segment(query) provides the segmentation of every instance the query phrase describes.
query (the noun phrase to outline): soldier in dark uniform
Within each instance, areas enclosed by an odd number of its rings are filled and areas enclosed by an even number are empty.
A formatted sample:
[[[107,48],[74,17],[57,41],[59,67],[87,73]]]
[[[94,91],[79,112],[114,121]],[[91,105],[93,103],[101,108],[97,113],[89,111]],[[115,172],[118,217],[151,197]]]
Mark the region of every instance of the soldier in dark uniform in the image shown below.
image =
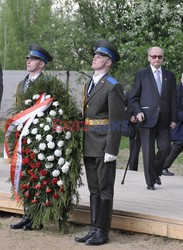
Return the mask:
[[[85,121],[87,125],[87,131],[84,132],[84,161],[86,172],[88,186],[90,194],[91,229],[85,237],[78,238],[80,237],[75,238],[76,242],[82,242],[88,245],[100,245],[106,243],[108,240],[108,236],[111,223],[113,203],[114,184],[116,169],[116,159],[118,154],[121,136],[120,125],[123,119],[124,109],[124,98],[122,85],[108,73],[112,65],[112,64],[120,60],[120,56],[112,44],[105,40],[100,40],[95,43],[94,50],[94,55],[92,63],[92,68],[94,72],[93,78],[86,85],[84,89],[84,108],[83,112]]]
[[[29,73],[25,78],[25,79],[20,82],[17,88],[16,95],[16,96],[18,100],[18,96],[26,92],[29,87],[33,84],[37,84],[36,83],[40,77],[44,77],[43,73],[42,72],[45,67],[45,65],[53,60],[52,56],[43,48],[40,46],[36,44],[30,44],[29,47],[29,52],[26,58],[27,60],[27,70]],[[11,224],[10,227],[12,229],[18,229],[31,230],[32,228],[32,224],[33,224],[29,217],[26,215],[26,211],[30,208],[24,206],[24,215],[21,221],[15,224]]]
[[[1,103],[3,92],[3,75],[1,65],[0,66],[0,106],[1,108]]]
[[[29,47],[29,52],[26,58],[27,60],[27,65],[26,63],[27,69],[27,70],[29,73],[25,78],[25,79],[20,82],[17,88],[16,95],[19,94],[25,93],[28,87],[37,82],[35,80],[38,78],[43,77],[43,75],[42,71],[44,70],[45,66],[47,63],[52,61],[53,59],[51,55],[43,48],[40,46],[36,44],[30,44]]]

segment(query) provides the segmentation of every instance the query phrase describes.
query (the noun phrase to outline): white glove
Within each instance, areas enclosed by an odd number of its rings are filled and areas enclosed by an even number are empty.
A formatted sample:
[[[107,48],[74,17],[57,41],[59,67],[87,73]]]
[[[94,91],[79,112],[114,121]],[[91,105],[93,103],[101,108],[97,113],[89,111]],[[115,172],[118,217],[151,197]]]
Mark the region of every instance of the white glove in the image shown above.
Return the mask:
[[[106,153],[105,152],[104,159],[104,163],[113,161],[117,159],[117,156]]]

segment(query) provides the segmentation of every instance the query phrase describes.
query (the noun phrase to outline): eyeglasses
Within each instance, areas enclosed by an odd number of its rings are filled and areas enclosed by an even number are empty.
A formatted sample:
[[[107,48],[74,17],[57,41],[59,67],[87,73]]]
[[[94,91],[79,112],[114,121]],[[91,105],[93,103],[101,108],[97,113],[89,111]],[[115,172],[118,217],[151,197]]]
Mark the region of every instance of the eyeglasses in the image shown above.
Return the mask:
[[[148,55],[153,59],[157,59],[155,58],[162,59],[163,59],[163,55],[157,55],[159,56],[155,55],[152,55],[154,56]]]

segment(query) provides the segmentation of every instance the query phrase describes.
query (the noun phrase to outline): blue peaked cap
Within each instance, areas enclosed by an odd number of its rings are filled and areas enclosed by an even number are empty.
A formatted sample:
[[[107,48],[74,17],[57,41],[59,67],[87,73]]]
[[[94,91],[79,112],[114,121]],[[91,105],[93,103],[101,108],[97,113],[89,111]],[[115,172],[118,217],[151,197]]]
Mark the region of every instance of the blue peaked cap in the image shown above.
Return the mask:
[[[114,62],[118,62],[120,60],[120,56],[119,54],[113,45],[113,44],[105,40],[99,40],[95,43],[94,48],[94,54],[98,53],[99,54],[104,55],[102,56],[107,56],[111,58],[112,58],[113,63]]]
[[[29,52],[27,56],[27,58],[32,57],[34,57],[40,59],[46,63],[53,61],[53,57],[42,47],[36,44],[30,44],[29,47]]]

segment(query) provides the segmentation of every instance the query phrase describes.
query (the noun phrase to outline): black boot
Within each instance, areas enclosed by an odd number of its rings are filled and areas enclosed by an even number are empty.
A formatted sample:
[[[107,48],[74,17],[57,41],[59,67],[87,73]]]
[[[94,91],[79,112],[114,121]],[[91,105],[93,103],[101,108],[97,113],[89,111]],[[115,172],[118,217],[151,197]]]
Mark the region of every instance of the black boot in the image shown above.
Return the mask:
[[[13,229],[21,229],[27,224],[31,221],[30,220],[28,216],[24,215],[21,221],[17,223],[13,224],[10,225],[10,228]]]
[[[113,200],[105,199],[101,199],[101,203],[100,212],[97,222],[97,231],[92,237],[85,241],[85,244],[88,245],[100,245],[104,244],[108,242],[108,238],[109,231],[111,224],[112,214]]]
[[[96,232],[97,231],[96,224],[98,216],[98,214],[100,206],[100,197],[97,195],[90,195],[90,210],[91,222],[91,226],[92,226],[90,230],[85,236],[81,237],[76,237],[75,240],[77,242],[83,243],[87,240],[91,238]]]

